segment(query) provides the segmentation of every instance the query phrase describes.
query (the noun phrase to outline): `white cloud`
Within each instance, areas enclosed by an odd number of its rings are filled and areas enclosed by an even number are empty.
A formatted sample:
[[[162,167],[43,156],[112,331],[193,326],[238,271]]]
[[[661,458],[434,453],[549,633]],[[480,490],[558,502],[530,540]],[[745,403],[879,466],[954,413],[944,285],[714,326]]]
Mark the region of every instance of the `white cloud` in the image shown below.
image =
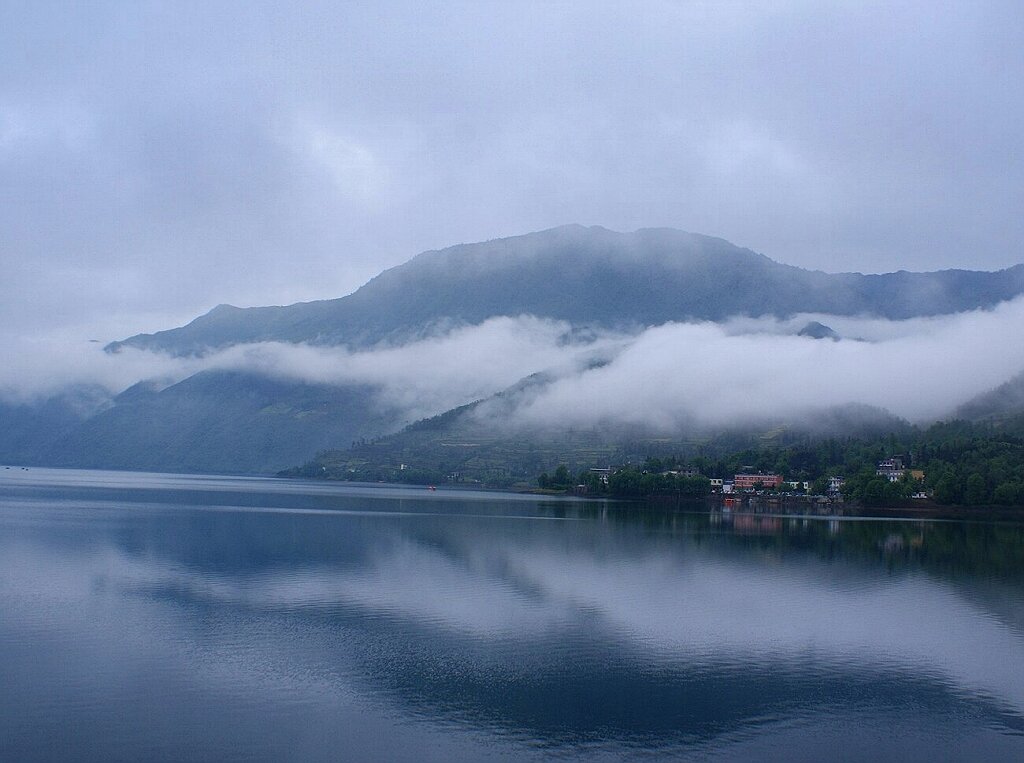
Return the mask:
[[[387,191],[389,174],[384,164],[369,147],[353,137],[325,125],[307,120],[300,120],[295,128],[291,146],[303,159],[326,172],[336,190],[349,201],[367,203],[378,200]]]
[[[799,416],[820,408],[856,403],[878,406],[911,420],[928,421],[948,415],[955,406],[1000,384],[1024,368],[1024,346],[1004,341],[1016,326],[1024,325],[1024,298],[991,309],[940,318],[895,321],[817,316],[853,336],[867,337],[873,341],[823,341],[781,333],[794,328],[809,316],[800,316],[788,322],[744,320],[722,326],[711,323],[668,324],[645,331],[608,365],[562,378],[525,404],[518,414],[522,423],[538,425],[553,422],[583,425],[597,418],[670,430],[687,420],[716,425]]]
[[[1024,323],[1024,297],[987,311],[903,321],[827,316],[797,316],[789,320],[741,318],[725,323],[664,324],[633,335],[572,332],[570,324],[527,316],[494,318],[480,324],[439,331],[405,345],[384,345],[366,350],[273,343],[239,345],[201,359],[181,359],[132,349],[108,356],[97,343],[71,342],[59,334],[39,341],[12,340],[9,360],[0,371],[0,392],[17,399],[50,393],[74,382],[97,383],[115,393],[140,379],[155,378],[167,384],[204,369],[232,369],[329,385],[362,384],[377,386],[381,403],[401,411],[410,420],[435,414],[496,393],[537,372],[546,372],[555,380],[523,396],[512,418],[503,410],[503,421],[524,425],[588,425],[597,420],[671,430],[691,421],[713,425],[800,416],[821,408],[856,403],[878,406],[903,417],[922,422],[946,416],[959,404],[1002,383],[1024,368],[1024,346],[1005,340]],[[810,318],[818,318],[852,339],[836,342],[795,336],[795,332]]]
[[[526,317],[496,317],[476,326],[462,327],[401,346],[384,346],[355,353],[344,348],[270,343],[237,346],[216,354],[204,362],[206,367],[239,369],[324,384],[367,384],[380,386],[382,403],[402,409],[411,418],[426,417],[495,393],[536,372],[550,370],[567,374],[596,353],[608,352],[623,340],[617,335],[607,335],[588,340],[573,341],[568,323]]]

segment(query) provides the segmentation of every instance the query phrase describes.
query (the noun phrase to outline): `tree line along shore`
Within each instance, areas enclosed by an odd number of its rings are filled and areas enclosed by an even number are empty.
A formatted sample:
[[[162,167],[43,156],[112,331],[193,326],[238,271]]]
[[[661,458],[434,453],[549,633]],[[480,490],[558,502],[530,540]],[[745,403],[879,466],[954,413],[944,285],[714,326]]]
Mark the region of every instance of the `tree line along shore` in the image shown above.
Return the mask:
[[[1024,439],[1014,425],[953,421],[872,438],[832,438],[781,447],[749,448],[716,457],[703,455],[647,457],[642,464],[586,469],[574,474],[561,465],[538,476],[538,486],[545,490],[622,498],[638,498],[660,496],[702,497],[714,494],[754,494],[777,497],[810,496],[874,507],[908,505],[962,507],[1024,507]]]
[[[624,446],[609,438],[581,432],[565,433],[561,441],[438,437],[430,432],[411,431],[406,437],[355,445],[349,450],[324,452],[316,459],[281,475],[337,480],[456,485],[618,498],[676,497],[699,498],[720,493],[738,475],[777,477],[780,484],[750,484],[733,489],[788,498],[814,496],[866,506],[1024,507],[1024,414],[996,421],[978,422],[955,420],[924,427],[905,426],[887,434],[816,437],[792,432],[780,437],[720,438],[688,443],[634,442]]]

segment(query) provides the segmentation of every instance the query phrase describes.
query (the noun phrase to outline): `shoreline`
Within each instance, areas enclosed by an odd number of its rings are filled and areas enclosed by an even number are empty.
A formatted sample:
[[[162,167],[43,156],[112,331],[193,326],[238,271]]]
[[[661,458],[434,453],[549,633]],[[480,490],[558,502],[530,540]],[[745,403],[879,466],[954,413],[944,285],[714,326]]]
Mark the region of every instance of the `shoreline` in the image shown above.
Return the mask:
[[[848,517],[919,520],[999,521],[1024,522],[1024,506],[997,506],[991,505],[972,507],[938,504],[928,499],[909,506],[867,506],[847,501],[826,501],[804,496],[788,496],[780,498],[746,495],[732,497],[715,494],[700,498],[684,498],[677,496],[631,497],[603,495],[575,495],[569,492],[533,488],[528,490],[480,485],[440,483],[438,489],[452,492],[473,491],[534,497],[539,500],[549,499],[628,504],[632,506],[664,510],[670,507],[678,508],[684,505],[704,510],[748,514],[772,514],[784,516]],[[318,477],[286,476],[266,474],[236,474],[193,472],[156,472],[148,470],[98,469],[75,467],[3,464],[0,468],[16,472],[44,470],[100,472],[178,476],[266,479],[339,485],[367,485],[426,489],[428,485],[419,483],[335,480]],[[725,503],[728,498],[736,502],[731,505]]]
[[[771,514],[783,516],[850,517],[889,519],[903,518],[910,520],[932,519],[941,520],[1008,521],[1024,522],[1024,506],[995,506],[991,505],[972,507],[938,504],[931,500],[920,500],[913,505],[893,506],[868,506],[851,501],[818,501],[812,497],[790,496],[779,499],[771,499],[764,496],[735,496],[735,504],[725,503],[731,497],[713,494],[702,498],[683,498],[676,496],[619,497],[613,496],[574,496],[586,500],[600,500],[626,503],[664,509],[670,504],[675,507],[686,505],[694,507],[702,506],[711,511],[728,512],[743,514]],[[525,492],[540,497],[572,496],[567,493],[536,489]]]

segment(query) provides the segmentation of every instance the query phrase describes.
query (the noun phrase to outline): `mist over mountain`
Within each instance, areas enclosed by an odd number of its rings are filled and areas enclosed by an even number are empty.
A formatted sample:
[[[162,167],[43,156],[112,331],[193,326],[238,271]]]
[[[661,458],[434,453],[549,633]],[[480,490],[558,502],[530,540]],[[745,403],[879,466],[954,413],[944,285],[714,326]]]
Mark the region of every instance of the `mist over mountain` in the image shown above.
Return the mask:
[[[61,431],[35,451],[33,462],[56,466],[190,472],[271,473],[308,458],[311,453],[396,428],[386,407],[374,405],[372,389],[357,385],[336,386],[310,384],[233,371],[203,371],[162,390],[142,382],[121,393],[107,407]]]
[[[853,437],[906,432],[911,425],[879,407],[851,404],[818,409],[801,416],[752,417],[745,423],[707,425],[696,419],[677,423],[669,431],[651,423],[625,422],[596,410],[591,421],[564,426],[557,419],[546,425],[538,421],[522,422],[517,410],[545,392],[557,380],[548,374],[535,374],[502,392],[412,424],[395,433],[347,448],[324,451],[308,462],[284,471],[286,475],[337,479],[436,482],[451,480],[508,486],[532,482],[540,472],[562,463],[575,473],[582,469],[628,463],[641,463],[647,456],[716,456],[747,448],[798,443],[814,438]]]
[[[107,345],[108,352],[130,347],[182,355],[197,354],[236,344],[271,341],[366,347],[382,341],[405,343],[430,327],[478,324],[492,317],[526,315],[612,329],[634,329],[674,321],[723,320],[733,316],[770,316],[783,318],[802,313],[875,316],[895,320],[985,308],[1024,293],[1024,264],[996,272],[949,270],[931,273],[831,274],[781,264],[721,239],[669,229],[646,229],[624,234],[597,227],[571,225],[526,235],[422,253],[403,265],[387,270],[350,295],[337,299],[274,307],[238,308],[223,304],[181,328],[136,336]]]
[[[806,435],[878,431],[952,415],[958,406],[1001,385],[1024,368],[1024,350],[1000,339],[1024,322],[1024,265],[993,273],[952,270],[933,273],[830,274],[783,265],[723,240],[661,228],[620,234],[602,228],[567,226],[538,233],[423,253],[338,300],[241,309],[223,305],[185,326],[112,343],[102,352],[94,345],[33,359],[27,347],[0,377],[0,458],[13,463],[162,470],[267,473],[310,461],[318,452],[368,440],[373,452],[415,462],[415,449],[454,456],[437,460],[432,469],[457,463],[459,449],[485,473],[507,457],[524,467],[561,449],[607,459],[631,442],[693,444],[716,438],[790,431]],[[1006,391],[996,396],[1003,410],[1024,404]]]
[[[991,390],[975,397],[957,408],[956,417],[971,420],[984,420],[997,421],[1004,418],[1017,415],[1024,411],[1024,371],[1006,382]]]
[[[111,395],[102,387],[95,385],[73,385],[57,393],[34,401],[0,400],[0,463],[30,463],[37,464],[52,463],[56,453],[53,445],[72,432],[79,426],[111,404]]]

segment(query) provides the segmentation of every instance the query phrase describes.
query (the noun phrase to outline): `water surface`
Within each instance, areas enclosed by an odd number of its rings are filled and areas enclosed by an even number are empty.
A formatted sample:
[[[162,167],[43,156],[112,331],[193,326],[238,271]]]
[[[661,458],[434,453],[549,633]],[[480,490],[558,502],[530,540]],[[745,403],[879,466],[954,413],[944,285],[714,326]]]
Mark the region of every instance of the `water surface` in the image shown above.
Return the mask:
[[[1024,760],[1024,529],[1020,524],[878,521],[745,515],[482,493],[276,480],[9,468],[0,476],[0,760],[527,760],[551,758],[745,760]]]

